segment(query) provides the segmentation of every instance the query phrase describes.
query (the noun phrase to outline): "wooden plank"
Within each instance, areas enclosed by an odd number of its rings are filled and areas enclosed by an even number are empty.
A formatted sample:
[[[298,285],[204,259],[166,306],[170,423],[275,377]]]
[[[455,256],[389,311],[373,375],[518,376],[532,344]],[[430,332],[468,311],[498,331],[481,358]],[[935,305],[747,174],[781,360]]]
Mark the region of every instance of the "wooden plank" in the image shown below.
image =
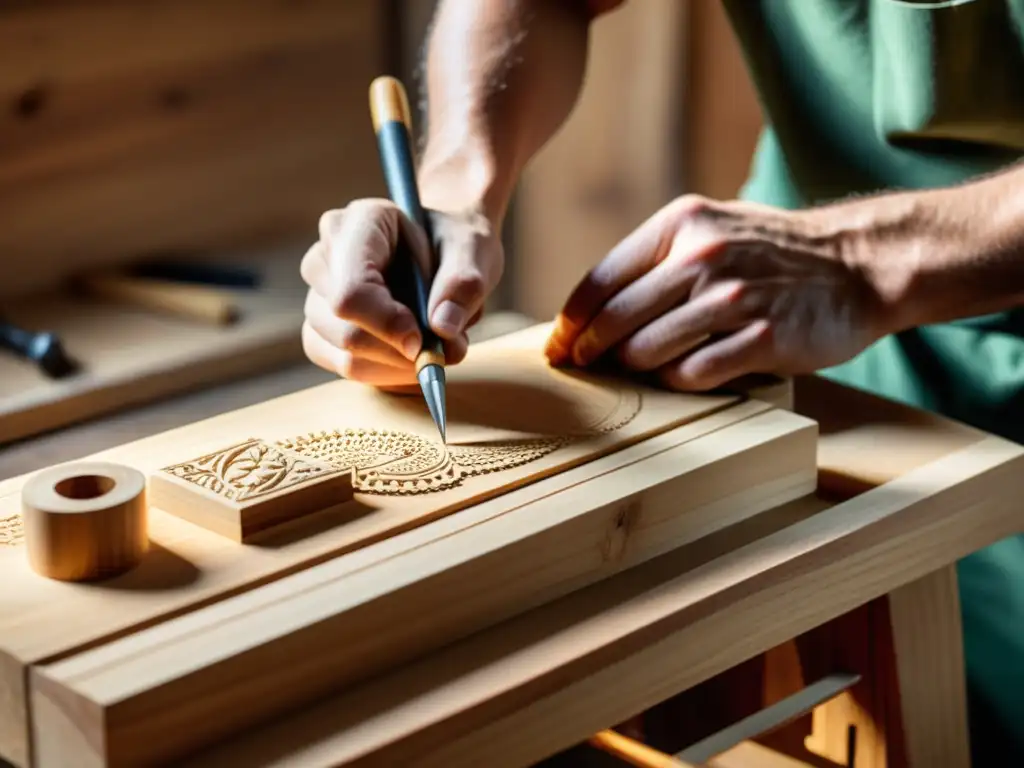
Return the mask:
[[[378,671],[382,671],[509,616],[812,491],[816,428],[781,411],[768,411],[544,499],[352,575],[343,558],[283,579],[272,586],[236,597],[39,670],[36,676],[34,728],[41,755],[54,764],[89,754],[97,765],[149,763],[170,760],[210,739],[229,735]]]
[[[25,665],[53,659],[321,561],[381,541],[372,558],[481,522],[647,455],[653,455],[712,430],[769,410],[771,406],[733,396],[692,396],[650,391],[643,394],[641,410],[623,428],[558,448],[508,471],[466,478],[461,485],[428,496],[357,494],[353,502],[309,519],[309,523],[255,546],[241,546],[155,508],[150,509],[150,533],[154,554],[134,572],[94,587],[78,588],[42,579],[29,572],[18,546],[0,546],[0,573],[8,587],[0,595],[0,652]],[[619,402],[618,387],[552,371],[542,362],[541,343],[547,331],[543,326],[472,347],[469,358],[449,371],[450,438],[506,434],[518,435],[523,427],[559,430]],[[341,380],[96,454],[88,458],[125,463],[147,473],[222,446],[226,438],[253,436],[273,440],[333,427],[378,428],[382,420],[428,442],[434,439],[435,429],[420,399],[391,396]],[[0,533],[16,524],[23,477],[0,483]],[[544,407],[531,397],[530,368],[560,379]],[[382,541],[464,508],[464,512],[419,537]],[[489,416],[493,422],[487,428],[466,423]],[[598,394],[597,399],[579,398],[580,393]],[[718,421],[707,421],[713,412],[721,412]],[[633,453],[621,449],[636,443]],[[690,429],[672,429],[690,422]]]
[[[680,759],[702,765],[725,753],[746,741],[757,738],[797,721],[819,706],[846,691],[859,681],[861,675],[853,673],[832,673],[732,724],[687,747],[676,755]]]
[[[239,291],[240,322],[228,327],[210,327],[133,308],[55,294],[4,306],[7,317],[26,328],[53,330],[83,367],[79,375],[60,380],[47,380],[32,365],[10,356],[0,356],[0,445],[197,387],[252,374],[304,360],[300,337],[306,288],[295,266],[303,249],[285,249],[254,254],[251,262],[265,273],[265,287],[256,292]]]
[[[36,471],[56,463],[62,463],[214,416],[332,381],[337,377],[309,363],[304,359],[292,365],[276,365],[272,371],[247,375],[243,378],[194,391],[139,407],[122,408],[102,419],[65,428],[5,447],[0,453],[0,479]],[[486,316],[470,330],[471,344],[528,327],[532,322],[520,317],[498,313]],[[755,397],[762,400],[760,391]]]
[[[287,719],[249,733],[182,764],[197,767],[259,760],[260,766],[423,765],[525,765],[585,740],[588,736],[831,619],[998,540],[1018,528],[1017,499],[1024,483],[1024,449],[1004,440],[960,435],[944,443],[949,455],[912,470],[888,485],[836,506],[814,499],[763,515],[456,644],[393,673],[336,696]],[[931,417],[939,436],[948,428],[942,419]],[[916,431],[923,442],[933,438],[923,426]]]
[[[372,1],[290,3],[230,0],[135,3],[107,0],[86,5],[45,3],[0,13],[1,93],[23,106],[0,115],[0,252],[11,255],[0,266],[0,295],[13,296],[41,289],[82,268],[135,259],[155,251],[205,251],[265,244],[270,239],[302,237],[313,241],[320,212],[383,189],[367,112],[366,87],[381,68],[382,30],[380,5]]]
[[[888,600],[897,672],[900,717],[908,764],[946,768],[970,765],[970,753],[966,686],[960,606],[955,565],[949,565],[889,593]]]
[[[983,439],[986,433],[969,426],[919,409],[910,408],[895,401],[841,385],[818,376],[801,376],[795,378],[793,399],[797,411],[821,424],[818,458],[821,489],[832,497],[847,498],[885,484],[909,471],[941,458],[955,449]],[[878,445],[887,446],[883,459],[879,456]]]
[[[707,768],[815,768],[810,764],[790,757],[770,749],[755,742],[748,741],[737,746],[725,753],[716,757],[708,763]]]

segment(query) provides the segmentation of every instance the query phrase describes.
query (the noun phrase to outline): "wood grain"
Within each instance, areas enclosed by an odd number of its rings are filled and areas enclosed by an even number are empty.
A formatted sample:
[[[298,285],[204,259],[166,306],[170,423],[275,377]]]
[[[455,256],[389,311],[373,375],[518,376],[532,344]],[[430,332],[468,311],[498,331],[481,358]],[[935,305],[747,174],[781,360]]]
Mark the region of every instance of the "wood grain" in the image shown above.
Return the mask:
[[[704,541],[543,607],[273,725],[258,730],[183,764],[195,766],[220,765],[233,760],[261,766],[306,765],[522,766],[546,757],[782,642],[942,567],[1017,530],[1024,447],[989,437],[831,509],[826,503],[795,514],[773,531],[743,535],[742,527],[763,525],[763,515],[722,534],[721,550]]]
[[[692,437],[674,448],[664,446],[669,433],[633,447],[656,453],[636,462],[633,448],[620,453],[630,464],[606,473],[599,461],[578,468],[590,477],[554,495],[542,497],[449,535],[436,534],[433,542],[353,571],[346,557],[305,570],[261,589],[216,604],[38,670],[39,710],[35,717],[36,739],[52,762],[87,752],[98,765],[114,759],[145,763],[176,758],[189,749],[257,723],[338,688],[394,666],[503,619],[810,491],[813,487],[814,428],[793,415],[748,404],[756,412],[729,426],[738,406],[683,427]],[[293,660],[287,666],[273,663],[284,656]]]
[[[283,2],[276,0],[159,0],[142,4],[101,0],[93,3],[21,3],[0,12],[0,96],[11,107],[0,112],[0,254],[0,296],[16,296],[45,287],[75,271],[132,260],[155,251],[207,251],[266,244],[270,238],[314,237],[320,212],[383,189],[366,107],[366,87],[383,65],[382,5],[374,0]]]
[[[278,446],[251,439],[158,470],[149,476],[149,499],[151,504],[240,543],[248,543],[282,525],[351,501],[353,497],[353,468],[334,465],[287,451]]]
[[[30,567],[43,577],[68,581],[88,581],[113,577],[137,566],[149,550],[146,478],[136,470],[108,462],[79,462],[50,468],[32,477],[22,492],[26,550]]]
[[[358,494],[354,502],[260,546],[243,547],[152,507],[149,532],[158,552],[132,573],[91,590],[70,590],[32,575],[15,547],[0,551],[0,572],[11,589],[0,594],[0,652],[25,665],[53,659],[333,557],[380,541],[372,557],[413,545],[419,537],[395,537],[441,517],[442,524],[421,535],[428,539],[473,525],[591,478],[594,472],[628,464],[646,451],[656,454],[694,437],[683,426],[693,422],[693,430],[712,413],[721,412],[721,427],[771,408],[733,396],[692,396],[653,391],[645,395],[645,408],[626,428],[566,447],[504,475],[477,476],[450,490],[424,497]],[[245,436],[276,439],[332,427],[379,427],[382,413],[392,425],[434,441],[434,428],[421,398],[396,398],[341,380],[184,427],[88,457],[122,462],[147,472],[222,446],[226,438]],[[532,391],[526,374],[530,360],[541,361],[540,347],[547,330],[543,326],[474,346],[466,360],[450,372],[450,434],[454,442],[473,437],[522,435],[540,426],[544,431],[584,423],[611,402],[606,396],[580,401],[565,394],[593,391],[593,385],[574,377],[553,391],[562,394],[532,408],[520,407]],[[25,478],[0,482],[0,517],[18,511],[18,495]],[[738,483],[724,492],[742,492]],[[635,453],[622,450],[632,442]]]
[[[684,122],[680,137],[683,175],[686,191],[718,199],[731,199],[736,197],[749,175],[752,158],[763,124],[762,110],[745,61],[722,3],[688,3],[688,25],[685,45],[686,67]]]
[[[901,730],[906,745],[907,765],[933,766],[937,768],[955,768],[971,765],[960,605],[955,565],[949,565],[889,593],[888,600],[899,692]]]
[[[287,248],[250,253],[248,262],[265,273],[265,287],[258,292],[237,291],[237,301],[244,319],[230,327],[207,327],[143,310],[55,293],[8,304],[3,310],[15,322],[27,328],[50,329],[59,335],[71,355],[83,366],[80,374],[58,381],[43,378],[34,367],[6,355],[0,357],[0,445],[170,395],[264,371],[304,359],[300,340],[305,290],[297,265],[304,248]]]

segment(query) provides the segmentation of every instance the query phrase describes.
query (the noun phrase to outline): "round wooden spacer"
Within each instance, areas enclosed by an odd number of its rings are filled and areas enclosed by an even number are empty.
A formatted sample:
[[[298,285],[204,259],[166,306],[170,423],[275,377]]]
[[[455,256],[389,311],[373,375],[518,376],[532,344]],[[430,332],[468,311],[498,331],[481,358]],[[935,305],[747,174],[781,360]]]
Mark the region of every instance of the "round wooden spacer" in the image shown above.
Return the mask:
[[[149,540],[147,526],[146,482],[143,473],[125,466],[103,462],[82,462],[54,467],[34,475],[21,490],[25,541],[30,567],[42,576],[65,581],[87,581],[112,577],[133,568],[149,550]]]

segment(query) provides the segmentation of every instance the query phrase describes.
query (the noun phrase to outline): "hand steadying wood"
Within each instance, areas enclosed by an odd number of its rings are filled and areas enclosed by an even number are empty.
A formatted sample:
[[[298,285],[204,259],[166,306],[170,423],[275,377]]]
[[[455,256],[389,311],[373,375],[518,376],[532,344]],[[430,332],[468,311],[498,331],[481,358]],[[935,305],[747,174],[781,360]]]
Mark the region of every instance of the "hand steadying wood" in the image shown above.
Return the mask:
[[[1024,116],[1014,84],[1024,80],[1024,45],[1015,19],[1002,3],[876,3],[854,0],[843,7],[850,19],[871,16],[872,24],[837,24],[814,3],[724,1],[766,110],[766,130],[741,201],[717,201],[691,196],[668,202],[606,253],[593,253],[592,268],[569,294],[546,350],[552,364],[579,367],[607,360],[629,371],[655,374],[669,389],[708,390],[748,373],[796,374],[826,369],[830,377],[1024,441],[1024,234],[1024,168],[1014,164],[1024,150]],[[426,65],[426,138],[417,180],[427,206],[437,210],[446,296],[460,296],[451,314],[432,296],[433,324],[447,328],[453,366],[463,354],[462,332],[500,276],[502,264],[496,238],[523,170],[571,114],[584,79],[591,22],[605,13],[609,26],[634,5],[618,0],[555,3],[542,0],[441,1],[431,28]],[[408,380],[410,356],[396,352],[412,326],[374,277],[398,239],[399,219],[385,204],[359,200],[347,207],[343,224],[330,213],[320,235],[333,267],[311,254],[306,270],[313,290],[307,309],[307,353],[320,365],[381,386]],[[999,723],[1000,763],[1024,757],[1024,555],[1024,535],[1007,539],[965,560],[962,584],[971,688]],[[993,31],[989,37],[962,34],[963,25]]]

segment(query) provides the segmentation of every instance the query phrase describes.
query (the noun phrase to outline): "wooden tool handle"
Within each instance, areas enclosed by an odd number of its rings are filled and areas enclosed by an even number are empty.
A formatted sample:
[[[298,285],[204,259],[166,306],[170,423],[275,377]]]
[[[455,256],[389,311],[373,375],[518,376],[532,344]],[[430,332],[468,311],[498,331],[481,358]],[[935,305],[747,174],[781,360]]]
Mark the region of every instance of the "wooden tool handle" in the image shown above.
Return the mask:
[[[592,746],[617,757],[630,764],[639,768],[693,768],[695,767],[632,739],[622,735],[613,730],[606,730],[593,735],[587,742]]]
[[[193,285],[114,274],[89,275],[80,282],[88,294],[111,301],[130,304],[138,307],[215,325],[227,325],[237,320],[238,310],[235,301],[228,293],[202,286]]]
[[[412,130],[411,112],[406,92],[401,82],[391,76],[383,76],[375,79],[370,85],[370,103],[371,115],[375,132],[379,132],[385,123],[394,121],[402,124],[411,136]]]
[[[30,567],[42,576],[63,581],[87,581],[112,577],[132,568],[142,560],[149,547],[145,477],[135,469],[107,462],[85,462],[56,466],[31,477],[22,490],[22,506],[25,540]]]

